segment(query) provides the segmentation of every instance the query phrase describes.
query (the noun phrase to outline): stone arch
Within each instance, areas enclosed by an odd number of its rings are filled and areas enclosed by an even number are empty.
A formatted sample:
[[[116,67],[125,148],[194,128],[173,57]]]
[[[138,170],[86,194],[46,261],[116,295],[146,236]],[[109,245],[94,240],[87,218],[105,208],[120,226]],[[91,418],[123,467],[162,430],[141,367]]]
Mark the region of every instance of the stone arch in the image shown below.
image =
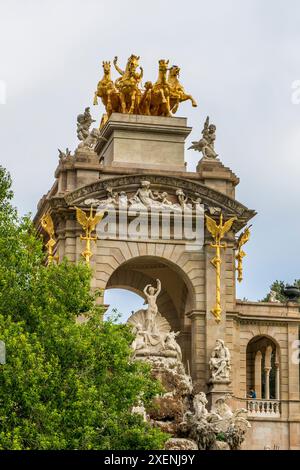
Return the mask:
[[[268,400],[273,399],[280,399],[280,371],[279,364],[280,348],[278,342],[272,337],[266,334],[254,335],[247,344],[246,353],[246,371],[247,393],[252,387],[256,392],[257,398],[260,398]]]
[[[132,257],[118,264],[112,272],[106,282],[105,289],[123,288],[132,291],[145,298],[143,290],[146,285],[155,283],[156,279],[160,279],[162,284],[162,289],[157,302],[160,313],[168,320],[173,331],[180,331],[178,341],[182,349],[184,362],[190,361],[191,351],[191,330],[190,321],[186,315],[194,303],[195,291],[192,282],[183,269],[172,261],[160,256],[150,255]]]
[[[186,301],[184,301],[185,313],[197,308],[203,300],[204,278],[204,252],[187,252],[183,244],[154,243],[114,240],[100,240],[97,244],[97,254],[93,261],[96,273],[93,287],[105,289],[110,278],[117,269],[125,266],[125,263],[137,260],[142,264],[144,260],[152,258],[153,264],[164,265],[177,274],[184,284],[187,292]],[[127,289],[131,285],[127,282]],[[186,317],[184,321],[189,321]]]

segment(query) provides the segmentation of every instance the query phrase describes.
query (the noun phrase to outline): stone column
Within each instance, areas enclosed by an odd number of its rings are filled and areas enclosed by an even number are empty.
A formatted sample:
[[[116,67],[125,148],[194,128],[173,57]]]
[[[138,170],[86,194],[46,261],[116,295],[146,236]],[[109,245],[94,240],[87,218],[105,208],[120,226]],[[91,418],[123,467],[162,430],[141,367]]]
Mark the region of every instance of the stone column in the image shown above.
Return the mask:
[[[265,399],[268,400],[270,399],[270,375],[271,367],[265,367],[264,372],[265,370]]]
[[[191,321],[191,360],[190,367],[191,373],[193,380],[202,391],[205,387],[205,361],[206,355],[205,332],[205,312],[193,310],[187,314]]]
[[[280,375],[279,362],[276,362],[275,365],[276,370],[275,381],[275,397],[278,401],[280,398]]]
[[[262,398],[262,385],[261,381],[262,367],[262,355],[261,351],[257,351],[255,356],[254,369],[254,390],[255,388],[257,398],[260,399]]]
[[[270,345],[268,345],[266,349],[265,356],[265,370],[264,368],[265,374],[265,399],[268,400],[270,399],[270,372],[272,367],[271,364],[272,350],[272,346]]]
[[[227,258],[232,259],[232,248],[228,246],[226,250],[222,250],[221,255],[221,306],[222,310],[220,322],[217,322],[211,311],[216,303],[216,271],[211,261],[215,255],[215,251],[208,239],[205,246],[206,280],[206,335],[205,339],[206,343],[206,381],[208,389],[207,395],[208,403],[208,410],[214,406],[217,399],[225,395],[232,395],[231,380],[211,380],[211,373],[209,367],[209,362],[213,351],[216,345],[216,341],[220,339],[224,341],[226,346],[226,321],[227,307],[232,311],[234,298],[232,285],[234,273],[231,266],[231,273],[227,272]],[[231,292],[227,291],[230,283]]]

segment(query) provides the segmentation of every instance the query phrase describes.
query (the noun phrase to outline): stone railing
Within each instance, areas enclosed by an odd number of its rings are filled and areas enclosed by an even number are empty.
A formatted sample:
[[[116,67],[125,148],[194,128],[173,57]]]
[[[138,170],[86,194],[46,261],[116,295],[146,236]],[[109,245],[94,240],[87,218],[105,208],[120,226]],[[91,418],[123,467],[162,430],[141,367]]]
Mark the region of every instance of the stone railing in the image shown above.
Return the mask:
[[[275,418],[280,417],[280,401],[278,400],[251,399],[250,399],[247,402],[248,417],[252,417]]]

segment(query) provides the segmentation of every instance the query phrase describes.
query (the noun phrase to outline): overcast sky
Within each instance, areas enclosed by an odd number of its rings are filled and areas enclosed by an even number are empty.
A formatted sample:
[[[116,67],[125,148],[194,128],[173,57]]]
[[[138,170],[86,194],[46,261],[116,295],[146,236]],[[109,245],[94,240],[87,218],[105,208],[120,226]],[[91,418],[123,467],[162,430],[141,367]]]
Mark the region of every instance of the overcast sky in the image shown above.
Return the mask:
[[[76,148],[76,115],[91,104],[93,116],[99,121],[102,107],[92,107],[93,92],[100,77],[102,60],[112,60],[116,54],[122,67],[131,53],[140,54],[145,80],[156,80],[158,59],[166,58],[181,67],[181,82],[199,103],[196,109],[187,104],[182,105],[178,115],[187,116],[193,132],[188,142],[199,138],[204,119],[208,114],[217,127],[216,149],[223,163],[234,171],[241,179],[236,198],[259,213],[253,221],[252,237],[247,247],[244,282],[238,289],[238,296],[256,300],[264,296],[273,280],[282,279],[291,282],[300,275],[299,235],[300,229],[299,207],[300,191],[300,104],[292,104],[292,83],[300,78],[300,4],[298,0],[171,0],[125,0],[0,0],[0,102],[6,84],[6,104],[0,104],[1,163],[11,172],[14,182],[15,202],[21,212],[35,212],[37,201],[52,185],[58,158],[57,148]],[[194,171],[199,154],[185,151],[189,169]],[[105,299],[111,303],[119,300],[111,295]]]

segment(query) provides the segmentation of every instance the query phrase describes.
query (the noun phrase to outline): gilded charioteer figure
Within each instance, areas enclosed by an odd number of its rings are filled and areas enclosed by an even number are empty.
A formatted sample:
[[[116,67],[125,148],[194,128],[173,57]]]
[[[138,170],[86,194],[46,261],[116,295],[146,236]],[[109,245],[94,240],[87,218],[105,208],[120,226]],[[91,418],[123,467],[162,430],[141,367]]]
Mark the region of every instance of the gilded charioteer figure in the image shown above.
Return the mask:
[[[139,103],[141,96],[141,91],[139,88],[139,84],[143,77],[143,69],[139,65],[139,58],[141,57],[132,54],[128,59],[125,71],[122,70],[117,64],[118,57],[116,56],[113,61],[116,70],[122,76],[116,80],[115,85],[118,90],[120,94],[121,108],[122,113],[134,114],[138,114]],[[136,70],[138,66],[140,69],[140,74]]]

